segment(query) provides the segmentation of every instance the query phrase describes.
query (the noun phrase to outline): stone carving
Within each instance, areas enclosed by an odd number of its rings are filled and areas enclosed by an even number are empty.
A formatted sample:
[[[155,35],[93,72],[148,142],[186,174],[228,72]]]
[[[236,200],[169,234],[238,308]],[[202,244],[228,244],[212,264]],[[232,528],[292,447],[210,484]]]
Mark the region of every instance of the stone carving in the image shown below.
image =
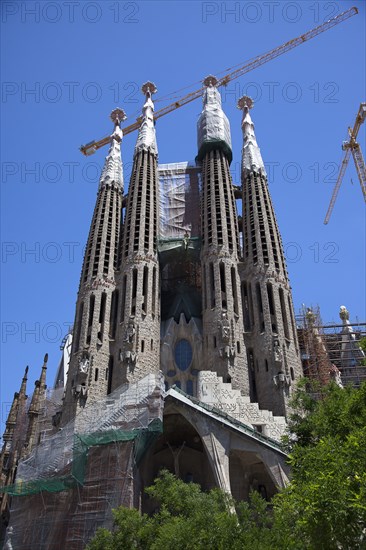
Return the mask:
[[[13,528],[14,527],[10,526],[7,531],[7,539],[6,543],[4,547],[4,550],[13,550],[12,540],[11,539],[13,535]]]
[[[76,398],[80,398],[86,400],[88,392],[88,388],[86,387],[85,383],[81,384],[78,384],[76,385],[74,390],[74,394]]]
[[[89,370],[90,364],[89,355],[86,353],[84,353],[80,359],[79,364],[79,372],[82,374],[87,374]]]
[[[133,344],[134,342],[136,331],[134,322],[131,318],[129,321],[126,329],[125,340],[126,343]]]
[[[274,356],[276,364],[277,363],[282,363],[282,351],[280,345],[280,343],[278,339],[275,339],[273,343]]]
[[[133,365],[136,363],[137,359],[138,356],[136,352],[127,350],[128,351],[121,352],[120,360],[122,361],[126,361],[129,365]]]
[[[349,312],[345,306],[340,306],[340,311],[339,315],[342,321],[348,321],[349,319]]]
[[[229,359],[234,357],[236,352],[234,346],[230,346],[230,325],[226,311],[222,312],[222,317],[220,322],[221,334],[221,340],[224,346],[220,348],[219,353],[221,357],[225,357]]]
[[[226,399],[233,399],[236,397],[234,392],[230,392],[228,389],[224,389],[220,388],[218,384],[214,387],[213,392],[213,396],[218,399],[221,400],[221,398]]]
[[[289,376],[285,375],[285,374],[282,370],[278,372],[278,374],[273,377],[273,381],[276,387],[284,387],[286,388],[291,385],[291,380]]]
[[[168,441],[167,444],[169,448],[173,455],[174,463],[174,472],[176,477],[179,477],[179,457],[186,443],[185,440],[181,446],[176,448],[172,448]]]
[[[130,318],[126,327],[124,340],[125,344],[125,350],[120,353],[120,361],[126,361],[130,368],[135,365],[137,360],[138,356],[136,352],[136,330],[134,320]]]
[[[109,277],[105,276],[101,278],[98,278],[94,279],[89,283],[85,284],[84,288],[84,292],[85,291],[95,290],[101,287],[109,288],[114,286],[115,284],[115,280]]]
[[[229,414],[232,413],[236,413],[237,408],[237,404],[235,403],[213,402],[213,407],[214,407],[225,412]]]
[[[332,365],[329,372],[330,376],[335,383],[341,388],[343,388],[343,383],[342,383],[340,370],[335,366],[337,365],[332,364]]]
[[[256,426],[262,426],[263,434],[279,440],[284,433],[286,426],[286,422],[284,417],[274,417],[271,411],[259,409],[258,403],[250,403],[248,397],[242,396],[240,391],[233,389],[230,383],[224,383],[221,378],[215,373],[208,371],[200,371],[198,375],[199,400],[225,413],[239,421],[251,427]],[[282,373],[285,381],[286,381],[286,376]]]
[[[223,343],[228,343],[230,340],[230,324],[226,312],[222,312],[221,327],[221,338]]]
[[[218,377],[216,373],[211,371],[200,371],[199,373],[199,377],[202,383],[203,382],[213,382],[218,383]]]

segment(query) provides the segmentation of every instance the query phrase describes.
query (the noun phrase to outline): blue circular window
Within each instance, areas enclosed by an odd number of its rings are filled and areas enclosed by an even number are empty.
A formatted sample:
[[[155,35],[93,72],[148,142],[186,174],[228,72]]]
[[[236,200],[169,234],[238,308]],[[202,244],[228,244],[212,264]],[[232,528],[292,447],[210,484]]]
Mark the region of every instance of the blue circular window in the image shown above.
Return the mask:
[[[181,371],[187,370],[190,365],[192,361],[192,348],[190,344],[187,340],[183,339],[178,341],[175,347],[174,356],[176,364]]]

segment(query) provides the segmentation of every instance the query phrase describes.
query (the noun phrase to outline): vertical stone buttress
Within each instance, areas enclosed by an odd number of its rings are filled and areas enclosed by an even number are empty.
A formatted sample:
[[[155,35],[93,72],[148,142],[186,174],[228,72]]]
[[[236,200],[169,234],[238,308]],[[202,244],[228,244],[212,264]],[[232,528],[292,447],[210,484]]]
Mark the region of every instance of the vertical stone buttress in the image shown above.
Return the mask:
[[[0,479],[5,485],[7,484],[8,474],[12,469],[14,464],[14,455],[19,455],[19,448],[16,449],[18,452],[14,453],[15,448],[17,447],[16,435],[18,423],[21,422],[25,410],[25,406],[27,398],[26,391],[28,367],[26,367],[19,392],[14,393],[14,396],[6,422],[3,437],[3,446],[0,455]],[[23,430],[24,432],[24,426],[22,426]]]
[[[25,412],[27,396],[26,391],[28,367],[26,367],[19,392],[15,393],[11,407],[6,421],[5,430],[3,437],[3,446],[0,455],[0,486],[6,486],[14,483],[18,462],[21,457],[23,450],[25,426]],[[6,493],[0,493],[0,541],[2,538],[2,534],[8,523],[10,514],[10,505],[11,497]]]
[[[291,389],[302,374],[302,370],[291,293],[281,240],[269,192],[266,173],[254,131],[254,127],[249,112],[253,104],[250,98],[244,97],[239,100],[238,107],[243,110],[242,192],[243,224],[243,268],[241,272],[241,286],[245,340],[247,349],[251,396],[252,401],[258,401],[260,407],[271,410],[275,415],[286,415]]]
[[[109,381],[110,342],[116,321],[113,315],[112,295],[115,291],[115,271],[117,264],[117,253],[120,228],[123,188],[123,177],[120,145],[122,140],[122,131],[119,123],[126,118],[123,110],[115,109],[110,116],[115,125],[109,150],[100,179],[99,188],[86,248],[77,300],[70,365],[65,393],[62,422],[64,423],[72,419],[77,413],[78,408],[94,402],[107,394]]]
[[[45,354],[43,366],[42,366],[40,378],[35,382],[35,386],[28,412],[28,423],[26,437],[24,447],[24,455],[29,454],[35,446],[39,443],[38,439],[40,434],[39,429],[39,419],[42,414],[44,414],[44,410],[46,395],[46,374],[47,370],[48,354]]]
[[[123,230],[123,240],[121,250],[121,264],[117,289],[118,297],[119,324],[116,337],[113,369],[113,389],[124,383],[137,381],[149,373],[160,371],[160,314],[159,271],[157,247],[159,207],[157,160],[158,155],[153,117],[154,107],[151,96],[156,90],[155,85],[149,82],[143,85],[142,90],[146,96],[140,128],[134,152],[134,158]]]
[[[203,109],[198,122],[198,160],[202,162],[202,195],[201,206],[202,228],[202,246],[201,255],[202,277],[203,337],[204,355],[206,368],[214,371],[227,382],[232,381],[233,388],[242,390],[245,395],[249,394],[247,362],[243,336],[243,326],[238,265],[240,249],[236,206],[229,165],[232,157],[229,121],[222,110],[220,93],[215,86],[217,80],[213,77],[207,77],[204,82],[206,88],[203,98]]]

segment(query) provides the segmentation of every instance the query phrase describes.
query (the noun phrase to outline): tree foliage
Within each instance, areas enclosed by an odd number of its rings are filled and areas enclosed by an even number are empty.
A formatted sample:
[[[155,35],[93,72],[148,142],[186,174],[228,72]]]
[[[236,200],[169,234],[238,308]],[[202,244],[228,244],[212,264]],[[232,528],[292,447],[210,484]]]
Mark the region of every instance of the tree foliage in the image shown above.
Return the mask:
[[[276,495],[269,505],[256,493],[252,493],[249,502],[236,503],[228,495],[217,489],[204,493],[197,484],[185,483],[165,470],[146,491],[156,503],[157,511],[151,516],[121,507],[114,511],[115,526],[112,532],[100,528],[87,549],[91,550],[127,550],[131,549],[158,550],[187,550],[192,548],[209,550],[346,550],[366,548],[366,383],[358,390],[350,388],[342,389],[333,384],[325,388],[312,386],[301,384],[293,400],[293,412],[289,425],[289,434],[285,442],[292,469],[292,481],[288,487]]]
[[[237,507],[237,514],[234,513],[234,501],[220,489],[214,489],[209,492],[203,492],[198,484],[191,483],[187,484],[165,470],[146,491],[159,507],[158,511],[150,517],[135,510],[121,507],[114,511],[115,528],[112,533],[104,529],[99,529],[95,537],[88,547],[89,550],[111,550],[142,549],[161,550],[174,548],[175,550],[204,549],[220,550],[250,548],[254,550],[268,550],[271,538],[270,517],[267,513],[267,503],[256,493],[251,494],[250,503],[242,502]]]
[[[292,469],[292,481],[288,488],[277,495],[273,500],[276,529],[282,532],[287,541],[288,548],[301,549],[309,548],[330,550],[366,548],[366,383],[356,390],[350,387],[342,389],[333,383],[325,388],[311,388],[312,393],[306,392],[304,386],[299,388],[294,400],[295,410],[289,425],[290,435],[287,444],[290,450],[290,462]]]

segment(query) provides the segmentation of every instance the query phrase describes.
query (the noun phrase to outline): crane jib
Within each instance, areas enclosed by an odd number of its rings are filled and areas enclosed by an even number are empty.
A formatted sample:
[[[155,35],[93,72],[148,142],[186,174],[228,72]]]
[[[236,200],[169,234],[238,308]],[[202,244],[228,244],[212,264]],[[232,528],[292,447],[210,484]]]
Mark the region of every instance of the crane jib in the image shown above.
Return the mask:
[[[225,85],[229,82],[247,73],[311,39],[323,32],[348,19],[354,15],[358,14],[358,8],[352,7],[347,10],[305,33],[277,47],[266,53],[259,56],[242,66],[219,79],[217,85],[220,86]],[[154,118],[157,119],[201,97],[204,87],[201,88],[183,97],[171,104],[159,110],[155,111]],[[97,150],[110,142],[110,136],[107,136],[100,140],[91,142],[86,145],[80,147],[81,152],[85,155],[93,154]],[[122,128],[123,134],[126,135],[138,129],[140,125],[138,121],[128,126]]]

